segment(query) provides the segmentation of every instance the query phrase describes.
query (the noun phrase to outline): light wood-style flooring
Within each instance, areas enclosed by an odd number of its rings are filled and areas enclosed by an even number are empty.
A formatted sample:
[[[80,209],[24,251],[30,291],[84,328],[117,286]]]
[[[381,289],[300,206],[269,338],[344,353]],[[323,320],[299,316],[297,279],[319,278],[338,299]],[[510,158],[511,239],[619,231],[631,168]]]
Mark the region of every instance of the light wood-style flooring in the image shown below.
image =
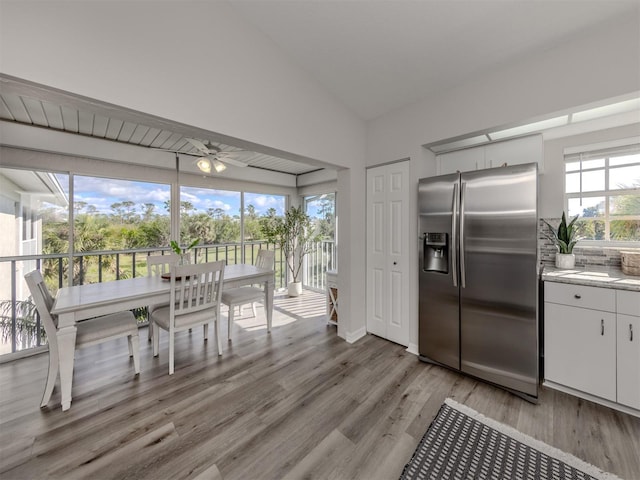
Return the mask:
[[[135,378],[125,339],[77,351],[72,406],[68,412],[61,412],[57,387],[48,408],[38,408],[47,371],[47,354],[0,365],[0,480],[57,478],[116,479],[397,479],[444,400],[447,396],[499,421],[626,479],[640,479],[640,419],[553,390],[542,389],[539,405],[532,405],[504,391],[435,366],[424,364],[400,346],[370,335],[351,345],[336,336],[336,328],[324,322],[324,296],[307,292],[297,300],[277,298],[273,332],[267,336],[260,307],[258,319],[242,317],[233,328],[234,341],[226,344],[226,318],[223,324],[225,354],[219,358],[213,337],[205,345],[201,328],[178,335],[174,376],[168,376],[166,333],[162,331],[160,357],[153,358],[144,328],[141,332],[142,373]]]

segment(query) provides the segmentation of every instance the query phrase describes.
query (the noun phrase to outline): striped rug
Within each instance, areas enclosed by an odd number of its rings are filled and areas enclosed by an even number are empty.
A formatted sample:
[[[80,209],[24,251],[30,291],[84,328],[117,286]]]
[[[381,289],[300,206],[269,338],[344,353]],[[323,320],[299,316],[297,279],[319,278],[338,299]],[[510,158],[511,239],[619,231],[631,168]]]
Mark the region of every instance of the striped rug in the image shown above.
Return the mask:
[[[620,480],[615,475],[604,472],[573,456],[532,438],[512,428],[484,416],[473,410],[450,399],[446,399],[401,475],[401,480],[489,479],[494,480],[512,479],[551,480]]]

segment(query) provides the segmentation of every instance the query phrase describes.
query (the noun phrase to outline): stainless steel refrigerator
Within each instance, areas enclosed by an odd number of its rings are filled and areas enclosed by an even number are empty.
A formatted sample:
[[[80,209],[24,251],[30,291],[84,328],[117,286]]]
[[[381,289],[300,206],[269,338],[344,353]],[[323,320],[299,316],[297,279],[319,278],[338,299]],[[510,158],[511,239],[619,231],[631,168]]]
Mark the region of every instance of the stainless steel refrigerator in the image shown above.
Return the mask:
[[[419,351],[421,360],[446,366],[503,387],[535,403],[538,390],[538,318],[537,285],[538,264],[537,253],[537,164],[526,164],[420,179],[419,184],[419,232],[420,236],[419,301]]]

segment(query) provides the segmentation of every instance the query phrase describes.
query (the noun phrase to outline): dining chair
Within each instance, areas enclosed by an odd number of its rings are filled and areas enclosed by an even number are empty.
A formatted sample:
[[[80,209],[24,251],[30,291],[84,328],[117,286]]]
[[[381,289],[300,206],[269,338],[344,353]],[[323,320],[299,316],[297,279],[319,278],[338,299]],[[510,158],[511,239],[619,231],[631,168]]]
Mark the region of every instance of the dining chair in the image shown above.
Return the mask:
[[[160,276],[169,274],[171,265],[177,264],[180,259],[180,255],[173,253],[161,255],[147,255],[147,276]],[[156,308],[163,306],[167,306],[169,303],[168,301],[163,304],[148,305],[148,312],[149,318],[152,311]],[[152,340],[153,331],[151,321],[149,321],[148,334],[148,341]],[[190,260],[190,252],[188,252],[183,256],[186,256],[188,263]]]
[[[215,322],[214,326],[217,341],[218,355],[222,354],[219,323],[220,309],[220,300],[223,282],[225,261],[188,265],[172,265],[170,272],[170,300],[169,305],[156,308],[150,313],[150,320],[153,330],[153,354],[156,358],[159,353],[159,329],[161,328],[169,333],[169,375],[174,373],[175,334],[180,331],[187,330],[199,325],[203,325],[205,342],[208,336],[208,326],[211,321]]]
[[[242,305],[251,303],[253,317],[256,317],[256,311],[255,302],[264,302],[265,296],[265,292],[262,287],[254,286],[245,286],[236,288],[224,290],[222,293],[222,303],[228,306],[228,341],[231,341],[231,327],[233,323],[235,306],[239,308],[241,313]],[[275,252],[272,250],[259,250],[256,260],[255,265],[262,268],[273,270],[275,266]]]
[[[76,341],[75,348],[82,348],[125,336],[128,338],[129,356],[133,358],[135,373],[140,374],[139,339],[137,322],[132,312],[125,311],[81,321],[76,323]],[[48,403],[53,391],[59,368],[59,348],[57,340],[58,321],[57,316],[51,314],[50,311],[53,305],[53,299],[44,281],[40,271],[35,270],[25,275],[25,279],[45,330],[49,347],[49,369],[43,397],[40,406],[44,408]]]

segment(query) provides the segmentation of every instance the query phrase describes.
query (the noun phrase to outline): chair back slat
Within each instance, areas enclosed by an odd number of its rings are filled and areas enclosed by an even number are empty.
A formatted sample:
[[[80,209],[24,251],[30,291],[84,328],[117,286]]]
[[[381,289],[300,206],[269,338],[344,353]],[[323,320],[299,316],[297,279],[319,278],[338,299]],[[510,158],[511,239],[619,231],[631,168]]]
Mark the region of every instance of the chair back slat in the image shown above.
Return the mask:
[[[264,268],[266,269],[273,270],[275,265],[275,251],[269,250],[263,249],[265,250],[259,250],[258,253],[255,264],[258,267]]]
[[[174,253],[162,255],[151,255],[147,256],[147,276],[158,276],[170,273],[170,266],[178,263],[180,256]],[[190,260],[190,252],[184,255],[189,262]]]
[[[170,305],[174,315],[183,315],[214,307],[220,304],[222,289],[225,261],[219,261],[193,265],[172,265],[171,270],[171,298],[176,299]]]

